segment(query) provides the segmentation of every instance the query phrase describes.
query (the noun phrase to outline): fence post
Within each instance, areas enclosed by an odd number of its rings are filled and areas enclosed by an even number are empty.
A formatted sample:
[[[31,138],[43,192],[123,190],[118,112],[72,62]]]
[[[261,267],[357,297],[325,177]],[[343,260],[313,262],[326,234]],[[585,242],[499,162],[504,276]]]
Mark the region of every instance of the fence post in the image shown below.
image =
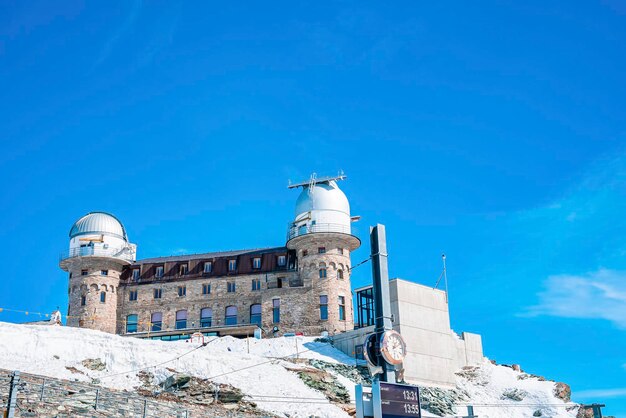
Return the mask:
[[[96,410],[97,412],[98,407],[99,393],[99,389],[96,389],[95,401],[94,410]]]
[[[42,379],[42,384],[40,396],[40,402],[43,402],[44,398],[44,393],[45,389],[46,379]]]
[[[12,374],[11,379],[8,402],[7,411],[7,418],[14,418],[15,411],[17,399],[17,393],[18,389],[17,385],[19,384],[20,376],[20,372],[15,370]]]

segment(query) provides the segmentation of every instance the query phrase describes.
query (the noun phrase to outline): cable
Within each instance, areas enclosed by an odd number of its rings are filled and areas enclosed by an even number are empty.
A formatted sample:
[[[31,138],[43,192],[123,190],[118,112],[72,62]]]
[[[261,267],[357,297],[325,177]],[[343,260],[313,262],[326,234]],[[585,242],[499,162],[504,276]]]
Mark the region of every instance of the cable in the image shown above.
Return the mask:
[[[210,341],[204,343],[195,348],[176,357],[171,359],[154,365],[148,366],[141,368],[127,371],[98,377],[97,379],[101,380],[115,376],[131,373],[157,367],[177,360],[201,348],[205,347],[209,344],[214,341],[219,340],[219,337],[215,337]]]

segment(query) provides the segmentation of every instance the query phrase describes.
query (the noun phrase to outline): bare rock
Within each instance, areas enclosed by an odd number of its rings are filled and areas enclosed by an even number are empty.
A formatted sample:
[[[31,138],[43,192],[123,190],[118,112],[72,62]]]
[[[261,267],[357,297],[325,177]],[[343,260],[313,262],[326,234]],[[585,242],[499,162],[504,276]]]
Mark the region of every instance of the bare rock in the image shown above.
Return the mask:
[[[97,358],[95,359],[86,359],[81,362],[82,365],[88,369],[96,371],[102,371],[106,369],[106,364],[101,360]]]
[[[557,382],[559,383],[556,383],[553,391],[554,395],[559,399],[563,400],[565,402],[570,402],[571,400],[571,389],[569,385],[565,383],[561,382]]]

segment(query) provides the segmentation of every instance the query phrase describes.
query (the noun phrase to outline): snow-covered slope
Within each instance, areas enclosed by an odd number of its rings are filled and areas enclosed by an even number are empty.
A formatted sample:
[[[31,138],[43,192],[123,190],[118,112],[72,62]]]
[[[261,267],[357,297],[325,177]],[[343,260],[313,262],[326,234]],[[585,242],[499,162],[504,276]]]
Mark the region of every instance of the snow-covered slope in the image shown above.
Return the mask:
[[[0,368],[67,379],[76,379],[89,382],[96,378],[103,387],[132,390],[142,384],[136,373],[141,369],[148,371],[161,381],[173,374],[171,370],[220,383],[227,383],[240,389],[262,409],[284,416],[299,417],[348,417],[347,413],[327,400],[324,394],[307,386],[296,372],[306,366],[285,360],[299,358],[322,360],[329,363],[354,365],[354,360],[325,343],[315,342],[313,337],[292,337],[261,340],[241,340],[228,337],[207,339],[208,345],[192,351],[200,343],[153,341],[117,336],[96,331],[58,326],[10,324],[0,322]],[[496,366],[487,362],[478,368],[464,371],[458,380],[457,391],[465,397],[462,402],[476,404],[476,412],[483,418],[511,418],[532,417],[536,410],[541,410],[544,416],[559,418],[575,418],[576,412],[567,412],[564,403],[553,395],[554,383],[540,380],[502,366]],[[86,359],[101,359],[107,369],[100,371],[88,369],[81,362]],[[518,402],[501,396],[510,389],[519,389],[524,398]],[[350,393],[354,394],[354,383],[347,378],[336,374],[337,379]],[[425,411],[423,416],[436,416]],[[76,369],[85,374],[76,373]]]

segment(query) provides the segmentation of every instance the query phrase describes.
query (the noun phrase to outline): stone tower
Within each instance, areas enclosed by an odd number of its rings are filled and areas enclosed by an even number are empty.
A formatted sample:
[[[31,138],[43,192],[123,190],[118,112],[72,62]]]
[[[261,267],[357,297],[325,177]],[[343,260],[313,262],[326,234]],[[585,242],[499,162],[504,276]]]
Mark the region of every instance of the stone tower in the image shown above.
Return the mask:
[[[116,333],[117,303],[119,281],[123,267],[135,261],[136,245],[129,243],[125,228],[117,218],[105,212],[91,212],[76,221],[69,232],[70,241],[69,250],[61,256],[60,268],[69,273],[69,303],[67,317],[67,326],[88,328],[111,333]]]
[[[342,180],[346,177],[341,175],[336,177],[327,177],[318,179],[314,176],[307,182],[291,185],[290,188],[302,187],[302,191],[296,203],[295,218],[289,225],[287,248],[296,251],[300,274],[304,281],[311,289],[307,302],[316,308],[311,311],[321,320],[319,331],[326,331],[332,334],[354,329],[350,274],[351,263],[350,253],[360,246],[360,240],[352,234],[351,227],[350,205],[347,198],[337,185],[337,180]]]

